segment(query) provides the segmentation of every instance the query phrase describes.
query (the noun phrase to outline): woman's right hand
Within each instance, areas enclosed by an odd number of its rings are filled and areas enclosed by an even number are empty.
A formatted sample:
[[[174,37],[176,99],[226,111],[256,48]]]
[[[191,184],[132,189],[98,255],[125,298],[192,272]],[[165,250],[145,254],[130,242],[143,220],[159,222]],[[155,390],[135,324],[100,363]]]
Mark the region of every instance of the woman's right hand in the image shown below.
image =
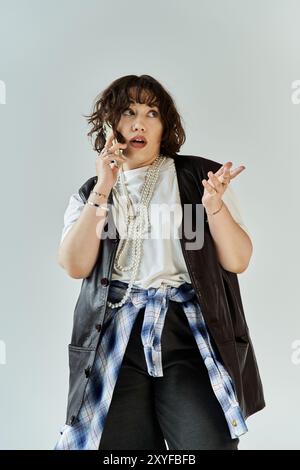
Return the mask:
[[[112,160],[116,160],[120,164],[125,162],[128,159],[122,155],[113,154],[114,152],[120,149],[125,149],[127,146],[127,144],[118,143],[112,144],[115,137],[113,132],[111,132],[107,139],[104,147],[96,159],[96,172],[98,179],[97,184],[102,185],[106,187],[110,190],[114,185],[117,179],[119,168],[115,166]]]

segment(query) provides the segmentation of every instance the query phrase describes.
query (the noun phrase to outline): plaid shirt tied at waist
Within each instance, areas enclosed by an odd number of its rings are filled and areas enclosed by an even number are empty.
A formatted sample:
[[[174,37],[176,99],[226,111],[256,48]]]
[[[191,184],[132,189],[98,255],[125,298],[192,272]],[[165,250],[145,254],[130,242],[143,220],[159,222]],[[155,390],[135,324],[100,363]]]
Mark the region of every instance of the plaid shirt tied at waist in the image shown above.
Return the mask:
[[[151,287],[147,289],[133,287],[125,304],[118,308],[108,308],[103,327],[103,336],[98,347],[90,378],[85,391],[85,395],[74,426],[65,424],[60,431],[61,435],[54,450],[82,449],[91,450],[98,449],[116,381],[134,322],[140,310],[145,307],[144,318],[141,333],[148,373],[154,377],[162,377],[163,373],[161,349],[161,337],[165,319],[168,308],[169,300],[180,302],[184,311],[208,372],[212,388],[222,408],[232,439],[236,438],[248,431],[243,415],[237,400],[233,381],[214,350],[203,316],[192,285],[186,282],[175,288],[163,282],[159,288]],[[112,280],[110,285],[114,296],[114,285],[123,287],[125,293],[127,283]],[[121,300],[122,296],[118,299],[111,299],[113,303]]]

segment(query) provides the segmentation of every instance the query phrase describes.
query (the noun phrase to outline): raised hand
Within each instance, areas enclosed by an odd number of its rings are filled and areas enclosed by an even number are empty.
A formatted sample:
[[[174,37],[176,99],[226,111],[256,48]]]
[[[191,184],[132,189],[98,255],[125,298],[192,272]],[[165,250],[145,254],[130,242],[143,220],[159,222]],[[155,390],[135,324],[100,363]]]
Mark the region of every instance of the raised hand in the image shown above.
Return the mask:
[[[202,183],[204,187],[204,191],[202,199],[202,203],[207,211],[214,212],[220,208],[222,203],[222,197],[230,181],[243,171],[246,167],[242,165],[231,171],[230,169],[232,166],[232,162],[228,161],[215,173],[209,170],[208,174],[209,180],[203,179]]]

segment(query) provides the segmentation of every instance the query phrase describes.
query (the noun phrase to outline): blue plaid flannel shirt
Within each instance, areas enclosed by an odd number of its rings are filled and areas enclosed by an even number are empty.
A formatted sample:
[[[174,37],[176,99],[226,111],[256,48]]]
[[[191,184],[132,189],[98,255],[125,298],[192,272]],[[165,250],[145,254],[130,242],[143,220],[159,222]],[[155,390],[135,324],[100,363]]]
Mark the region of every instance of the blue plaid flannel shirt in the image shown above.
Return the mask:
[[[243,415],[237,400],[234,384],[223,364],[219,361],[211,343],[209,334],[199,304],[196,299],[194,290],[191,284],[185,282],[178,287],[173,287],[164,283],[158,288],[151,287],[144,289],[134,286],[125,304],[118,308],[108,308],[105,324],[105,331],[99,345],[91,375],[87,384],[83,401],[75,425],[64,424],[60,431],[60,436],[53,450],[98,450],[107,415],[123,358],[134,322],[141,308],[145,307],[144,317],[141,334],[148,372],[151,376],[158,377],[163,376],[161,352],[161,336],[168,307],[168,299],[181,303],[198,346],[201,355],[207,368],[212,388],[222,408],[232,439],[236,438],[248,431]],[[125,283],[117,281],[122,284],[126,287]]]

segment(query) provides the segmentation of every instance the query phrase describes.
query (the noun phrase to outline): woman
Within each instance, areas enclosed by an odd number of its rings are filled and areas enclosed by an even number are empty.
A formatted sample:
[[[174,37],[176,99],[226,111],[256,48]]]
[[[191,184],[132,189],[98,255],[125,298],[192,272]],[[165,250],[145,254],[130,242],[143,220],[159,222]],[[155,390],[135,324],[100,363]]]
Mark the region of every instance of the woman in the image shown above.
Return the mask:
[[[179,114],[169,93],[153,77],[129,75],[115,80],[98,98],[89,120],[93,126],[88,136],[96,135],[94,148],[99,154],[96,160],[96,177],[89,178],[71,198],[65,216],[58,261],[71,277],[84,279],[75,309],[73,330],[69,351],[70,377],[67,416],[55,449],[107,449],[111,450],[166,449],[166,442],[169,449],[238,449],[239,436],[247,432],[246,418],[265,406],[262,387],[254,353],[240,298],[237,275],[247,269],[252,253],[251,239],[241,217],[237,199],[228,183],[245,169],[243,165],[231,171],[232,162],[221,164],[201,157],[177,155],[185,137]],[[196,243],[188,246],[183,242],[192,239],[186,232],[186,222],[190,222]],[[166,206],[175,210],[173,223],[164,211],[158,223],[157,217]],[[110,136],[105,134],[106,122],[113,128]],[[200,208],[207,214],[205,222]],[[160,227],[169,236],[163,237]],[[202,177],[207,169],[208,179]]]

